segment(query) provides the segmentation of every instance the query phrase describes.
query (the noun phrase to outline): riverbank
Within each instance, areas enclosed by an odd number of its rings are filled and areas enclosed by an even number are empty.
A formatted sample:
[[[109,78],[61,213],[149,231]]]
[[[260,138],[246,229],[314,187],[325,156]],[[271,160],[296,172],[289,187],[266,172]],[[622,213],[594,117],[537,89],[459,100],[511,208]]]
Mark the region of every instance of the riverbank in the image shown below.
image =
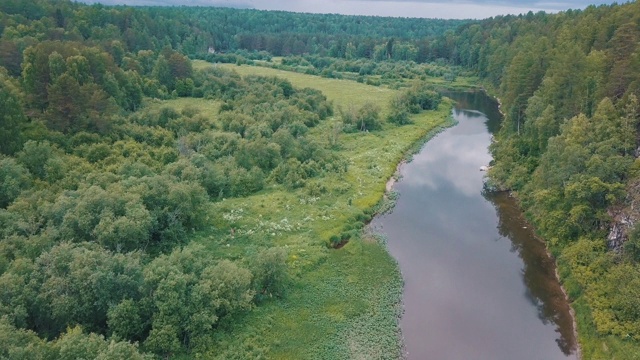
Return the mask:
[[[424,144],[435,137],[441,132],[457,124],[451,116],[446,122],[426,133],[424,137],[409,147],[403,156],[401,161],[397,163],[395,170],[386,183],[384,196],[381,200],[381,205],[377,207],[374,217],[383,215],[393,210],[397,196],[393,189],[394,185],[401,179],[401,175],[402,167],[411,161],[413,156],[420,151]],[[368,223],[366,228],[362,229],[364,238],[365,233],[371,233],[374,238],[385,239],[379,243],[387,247],[386,236],[382,233],[371,227]],[[404,360],[408,356],[403,339],[404,339],[400,325],[397,330],[399,345],[402,350],[400,359]],[[404,312],[403,291],[401,291],[397,304],[398,309],[396,320],[399,324],[401,318]],[[403,277],[402,273],[398,267],[398,271],[401,278]],[[453,101],[449,104],[453,108]],[[404,290],[404,281],[402,281],[403,285]]]
[[[494,125],[482,120],[481,111],[487,109],[471,107],[475,111],[455,110],[454,116],[464,120],[464,124],[452,128],[427,144],[415,157],[416,163],[404,163],[396,170],[402,172],[402,181],[397,185],[401,195],[397,206],[392,213],[374,219],[372,226],[388,235],[387,246],[399,263],[405,283],[403,302],[406,312],[401,321],[408,352],[417,359],[429,356],[439,358],[490,358],[501,359],[522,358],[523,354],[540,353],[550,359],[564,359],[567,348],[557,348],[554,314],[546,321],[540,321],[539,315],[530,317],[531,302],[520,297],[523,292],[532,294],[537,301],[543,301],[545,312],[555,308],[556,299],[565,299],[555,276],[555,270],[550,266],[534,270],[533,264],[552,263],[543,244],[529,239],[538,245],[535,251],[526,250],[528,242],[519,238],[518,252],[532,263],[525,263],[526,283],[521,280],[521,260],[514,256],[512,245],[505,249],[503,240],[496,243],[491,212],[485,209],[487,200],[482,197],[482,173],[478,171],[478,164],[488,160],[487,155],[476,156],[485,152],[491,137],[486,130]],[[522,330],[507,330],[516,323],[518,328],[530,332],[524,341],[531,349],[522,348],[523,340],[516,337]],[[529,226],[512,224],[504,231],[521,233]],[[539,283],[543,288],[522,289],[530,280]],[[442,337],[443,333],[455,334],[456,344],[465,343],[465,347],[455,346],[450,337]],[[398,173],[387,182],[387,190],[393,190]],[[565,301],[564,323],[572,323]],[[476,327],[489,328],[490,332],[468,333]],[[464,99],[463,103],[478,105],[473,96]],[[464,226],[449,223],[459,218],[464,220]],[[553,292],[546,295],[546,286],[552,286]],[[491,301],[483,302],[483,293],[488,290],[486,296]],[[508,224],[511,220],[508,216],[500,219]],[[467,315],[465,309],[473,309],[473,313]],[[484,314],[495,314],[484,320]],[[466,315],[456,320],[452,319],[461,314]],[[475,280],[464,286],[470,277]],[[505,323],[493,323],[501,318]],[[494,339],[491,334],[503,334]],[[498,353],[483,353],[495,349]],[[492,279],[502,279],[496,284]],[[461,353],[467,348],[471,353]],[[478,264],[479,268],[467,268]],[[482,290],[476,287],[483,283]],[[436,289],[429,288],[437,284]]]
[[[640,358],[639,328],[635,309],[639,308],[634,283],[640,276],[640,267],[637,262],[626,255],[608,249],[606,240],[608,229],[607,210],[604,206],[613,206],[608,202],[588,206],[590,215],[597,214],[599,225],[584,219],[571,218],[571,212],[577,209],[575,199],[567,198],[564,190],[581,186],[571,182],[552,183],[540,179],[548,179],[551,174],[561,174],[572,179],[590,178],[603,182],[603,188],[619,187],[628,189],[628,182],[636,176],[631,168],[618,170],[632,175],[621,175],[622,182],[611,180],[606,173],[583,169],[584,159],[570,165],[557,160],[561,155],[551,160],[550,154],[572,154],[569,145],[538,156],[520,154],[520,160],[516,160],[510,153],[519,153],[518,147],[506,133],[497,138],[496,151],[502,154],[502,162],[496,164],[494,177],[515,185],[522,193],[514,195],[519,199],[526,199],[528,206],[523,208],[530,222],[539,225],[539,236],[544,239],[548,252],[554,255],[560,281],[571,304],[581,355],[584,359]],[[557,140],[582,137],[579,147],[587,149],[582,158],[588,160],[597,149],[609,149],[610,144],[622,141],[612,135],[606,135],[600,144],[592,135],[598,119],[592,118],[580,126],[577,134],[560,133],[554,138]],[[614,206],[622,206],[630,198],[621,193],[620,203]],[[526,143],[532,138],[523,133],[520,144]],[[530,165],[536,163],[536,176],[529,176],[533,170]],[[633,162],[633,157],[627,154],[624,161]],[[608,197],[606,190],[601,196]],[[615,186],[607,182],[614,181]]]
[[[578,326],[577,315],[571,298],[565,288],[564,283],[567,279],[561,276],[559,270],[559,265],[556,259],[548,245],[547,241],[540,237],[535,227],[531,224],[530,219],[526,219],[526,215],[521,206],[520,200],[517,195],[517,193],[513,193],[507,190],[509,193],[509,197],[512,197],[516,202],[527,222],[529,227],[531,227],[537,240],[544,244],[547,255],[550,259],[553,259],[555,277],[558,281],[563,294],[570,307],[573,335],[576,340],[576,355],[579,360],[582,359],[582,348],[579,334],[578,333]],[[494,89],[489,89],[483,85],[481,89],[485,94],[495,100],[498,105],[498,110],[503,119],[506,115],[502,109],[502,102]],[[487,173],[488,178],[492,177],[490,169]]]
[[[570,297],[563,284],[566,279],[561,278],[558,268],[559,264],[553,255],[546,241],[539,236],[535,228],[527,218],[528,226],[532,228],[537,240],[544,244],[548,257],[553,259],[555,276],[559,283],[564,296],[570,307],[570,311],[572,322],[573,335],[576,340],[576,355],[578,359],[582,359],[582,351],[581,344],[579,340],[577,316]],[[493,89],[482,86],[481,89],[486,95],[494,99],[497,103],[499,112],[503,118],[506,116],[502,108],[502,102],[495,89]],[[521,210],[524,217],[526,218],[526,215],[522,209],[519,199],[516,194],[509,192],[509,196],[515,200]],[[487,174],[489,178],[491,173],[489,170]]]
[[[339,134],[328,149],[347,164],[346,173],[325,175],[307,182],[304,187],[292,190],[275,185],[247,198],[233,198],[216,203],[210,210],[210,216],[217,231],[214,237],[204,236],[199,241],[217,258],[240,258],[260,247],[282,246],[289,253],[287,263],[292,280],[283,299],[269,299],[244,317],[234,320],[232,336],[218,335],[211,352],[204,355],[214,358],[251,358],[259,356],[276,359],[350,359],[354,358],[397,359],[401,354],[401,342],[398,330],[403,284],[399,269],[383,242],[362,237],[361,229],[380,205],[385,193],[387,180],[392,176],[400,162],[426,139],[429,134],[450,121],[452,102],[443,100],[438,109],[412,116],[413,124],[398,126],[383,122],[383,128],[377,131]],[[337,106],[362,106],[368,103],[380,104],[383,119],[391,99],[400,91],[345,80],[329,79],[265,68],[229,65],[219,65],[246,75],[278,76],[289,80],[295,87],[308,87],[320,90]],[[339,119],[331,117],[306,134],[313,141],[324,145],[331,144],[328,136]],[[332,236],[351,236],[345,246],[337,250],[330,247]],[[235,228],[235,237],[231,239],[228,228]],[[188,106],[197,106],[201,103],[194,100]]]

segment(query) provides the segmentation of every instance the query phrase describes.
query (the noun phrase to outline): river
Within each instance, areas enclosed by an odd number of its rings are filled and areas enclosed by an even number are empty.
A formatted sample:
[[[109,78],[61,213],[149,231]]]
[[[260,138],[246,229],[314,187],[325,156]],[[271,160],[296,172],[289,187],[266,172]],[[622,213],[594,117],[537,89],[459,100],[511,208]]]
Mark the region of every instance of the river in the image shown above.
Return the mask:
[[[374,218],[371,226],[387,236],[389,251],[398,261],[405,283],[403,302],[405,312],[400,322],[407,358],[419,360],[515,360],[534,360],[577,359],[570,309],[555,275],[555,267],[545,250],[544,244],[535,238],[514,200],[505,194],[482,194],[484,172],[479,171],[480,166],[489,164],[491,157],[488,151],[492,133],[498,130],[501,119],[497,103],[482,92],[445,94],[458,102],[452,114],[458,124],[430,140],[412,160],[401,168],[402,179],[393,186],[400,196],[392,213]]]

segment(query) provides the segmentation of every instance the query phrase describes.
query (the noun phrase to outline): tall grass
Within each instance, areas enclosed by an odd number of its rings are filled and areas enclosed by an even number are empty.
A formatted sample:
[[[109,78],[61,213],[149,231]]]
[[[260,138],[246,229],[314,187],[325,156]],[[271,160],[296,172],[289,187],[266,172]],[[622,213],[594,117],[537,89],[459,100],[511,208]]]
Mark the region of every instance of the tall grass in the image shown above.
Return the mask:
[[[227,325],[232,331],[213,334],[210,349],[200,354],[205,358],[236,359],[259,358],[288,359],[392,359],[400,357],[401,349],[397,322],[401,309],[402,281],[397,264],[381,242],[366,240],[357,235],[341,249],[335,250],[328,246],[331,237],[347,230],[357,233],[383,196],[386,182],[394,173],[397,165],[425,137],[450,122],[451,101],[444,101],[436,111],[425,112],[413,118],[414,124],[399,127],[386,123],[380,132],[342,134],[334,151],[349,162],[347,173],[340,175],[330,174],[312,181],[306,187],[292,191],[279,186],[271,186],[257,194],[244,198],[225,199],[213,204],[209,210],[211,228],[198,234],[195,240],[207,246],[213,257],[243,260],[265,247],[280,246],[289,249],[288,264],[292,279],[285,297],[268,301],[245,316],[235,319]],[[288,79],[295,87],[310,87],[321,90],[336,106],[359,106],[368,103],[378,104],[384,113],[396,90],[370,86],[352,81],[330,79],[260,67],[217,65],[228,67],[244,75],[278,76]],[[211,102],[195,99],[179,99],[164,102],[157,106],[200,107],[205,111],[211,111]],[[323,143],[330,142],[327,135],[337,119],[327,119],[308,135]]]

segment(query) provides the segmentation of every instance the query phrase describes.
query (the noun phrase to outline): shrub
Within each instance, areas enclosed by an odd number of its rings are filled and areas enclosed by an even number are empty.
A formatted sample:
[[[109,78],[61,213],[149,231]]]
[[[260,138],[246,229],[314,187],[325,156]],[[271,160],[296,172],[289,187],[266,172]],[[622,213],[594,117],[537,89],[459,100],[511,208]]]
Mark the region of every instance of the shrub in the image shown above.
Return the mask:
[[[21,165],[11,158],[0,158],[0,208],[4,208],[16,199],[22,191],[29,186],[31,179],[29,172]]]

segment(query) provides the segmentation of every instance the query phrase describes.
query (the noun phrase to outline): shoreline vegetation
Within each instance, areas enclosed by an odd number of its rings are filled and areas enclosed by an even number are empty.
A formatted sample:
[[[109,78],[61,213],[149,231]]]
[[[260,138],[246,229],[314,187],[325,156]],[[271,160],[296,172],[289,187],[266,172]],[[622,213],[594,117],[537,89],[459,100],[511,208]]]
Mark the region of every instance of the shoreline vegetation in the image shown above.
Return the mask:
[[[424,127],[424,119],[416,120],[417,132],[412,134],[411,138],[402,145],[405,149],[396,154],[398,160],[393,160],[386,164],[378,164],[386,168],[395,164],[395,169],[389,177],[381,194],[377,195],[378,199],[373,206],[368,209],[361,209],[366,213],[371,210],[371,217],[383,214],[391,210],[395,204],[395,197],[393,193],[393,185],[399,178],[401,166],[411,161],[413,155],[420,151],[425,143],[447,128],[455,125],[450,114],[454,102],[447,100],[444,104],[444,108],[439,108],[437,112],[447,114],[441,123],[434,126],[429,125]],[[394,301],[396,328],[395,333],[397,333],[398,349],[403,349],[402,334],[398,321],[402,315],[402,295],[403,291],[402,276],[395,259],[391,257],[386,246],[384,235],[375,233],[371,234],[367,228],[368,219],[359,231],[361,240],[356,241],[367,241],[367,237],[373,237],[379,246],[381,246],[394,266],[394,271],[399,278],[399,288],[391,288],[390,296],[398,296]],[[259,70],[255,69],[255,73],[263,75],[269,75],[282,76],[297,85],[298,78],[287,71],[279,70],[274,73],[266,70],[266,74]],[[243,68],[240,73],[245,74],[254,72]],[[405,358],[404,350],[400,350],[400,358]],[[328,96],[329,100],[337,101],[339,99]],[[315,86],[326,94],[322,86]],[[381,351],[380,358],[388,358]],[[379,136],[385,137],[385,128]],[[312,83],[306,80],[299,85]],[[331,84],[330,80],[324,84]],[[421,118],[427,114],[421,114]],[[383,299],[388,297],[382,295]]]
[[[503,192],[507,192],[509,197],[514,198],[519,209],[526,220],[527,226],[532,228],[537,240],[545,245],[545,249],[548,257],[553,260],[554,271],[555,277],[559,284],[565,299],[569,305],[569,310],[572,321],[572,329],[573,335],[576,340],[576,352],[575,354],[578,360],[583,359],[582,352],[582,343],[580,340],[581,333],[578,332],[578,320],[576,311],[574,307],[573,302],[564,284],[567,279],[562,277],[561,276],[559,270],[560,265],[557,260],[556,256],[554,256],[548,242],[538,234],[536,228],[529,220],[520,203],[520,200],[517,195],[508,190],[490,190],[488,191]],[[496,97],[495,99],[499,101]]]
[[[564,262],[559,261],[559,250],[557,244],[550,243],[549,239],[540,234],[537,227],[534,223],[530,213],[527,213],[527,209],[522,203],[522,198],[518,192],[512,189],[497,189],[492,187],[489,191],[508,192],[510,197],[514,198],[529,225],[533,230],[537,239],[544,244],[548,256],[553,260],[555,276],[559,283],[564,296],[569,305],[572,321],[573,335],[576,340],[576,356],[578,360],[584,359],[584,347],[586,346],[588,351],[594,359],[602,359],[613,351],[618,354],[629,355],[625,349],[627,345],[612,336],[605,337],[597,335],[596,325],[592,316],[592,310],[589,306],[584,304],[584,298],[578,299],[568,291],[568,286],[575,287],[576,280],[572,273],[570,266]],[[507,114],[503,111],[503,102],[496,90],[484,83],[479,89],[497,101],[499,111],[504,120]],[[612,347],[607,346],[608,342]]]
[[[533,229],[536,239],[545,245],[546,252],[548,257],[553,260],[554,270],[555,276],[566,300],[569,305],[572,322],[572,327],[573,335],[576,341],[576,356],[578,360],[582,360],[582,347],[578,330],[578,324],[576,312],[571,298],[565,287],[564,283],[565,279],[560,276],[559,267],[560,266],[556,258],[553,254],[549,246],[549,243],[538,234],[535,226],[528,219],[517,195],[508,190],[488,190],[491,191],[505,191],[509,193],[509,196],[515,199],[521,212],[525,218],[529,227]],[[505,114],[502,108],[502,101],[495,91],[488,90],[485,86],[481,86],[480,89],[482,91],[497,102],[499,111],[504,121]]]
[[[347,172],[340,183],[351,188],[342,194],[331,190],[338,179],[328,178],[321,180],[328,190],[313,206],[325,209],[321,216],[328,224],[306,226],[290,235],[284,232],[274,245],[287,247],[290,253],[288,263],[297,284],[288,293],[285,299],[265,304],[254,310],[235,325],[233,335],[239,339],[249,336],[261,338],[260,342],[269,347],[269,358],[349,358],[366,355],[370,358],[397,358],[392,354],[400,354],[402,346],[398,323],[402,310],[402,278],[396,262],[388,253],[384,239],[378,234],[367,234],[366,225],[376,213],[388,211],[393,207],[394,199],[386,190],[388,182],[396,176],[397,169],[435,135],[454,124],[451,117],[452,101],[445,99],[436,111],[426,111],[411,117],[412,124],[400,126],[385,123],[381,130],[340,135],[336,151],[352,161]],[[256,66],[214,65],[237,72],[244,76],[276,76],[288,80],[296,87],[309,87],[321,90],[336,107],[351,105],[358,107],[371,103],[381,104],[381,116],[385,116],[390,99],[399,91],[359,83],[354,81],[332,79]],[[268,216],[261,208],[250,205],[274,202],[287,209],[283,215],[270,214],[269,221],[278,223],[283,217],[293,223],[296,214],[304,213],[316,217],[313,210],[299,202],[290,201],[291,197],[300,197],[300,191],[286,192],[275,188],[247,198],[228,199],[214,205],[212,213],[229,212],[233,209],[243,209],[243,218],[231,225],[235,230],[235,239],[223,240],[234,248],[247,229],[254,226],[250,218],[264,219]],[[298,308],[313,298],[326,298],[327,303],[335,303],[335,298],[312,290],[320,285],[317,281],[332,283],[340,293],[340,303],[332,306],[329,314],[324,313],[321,306],[315,308],[317,321],[294,325],[309,308]],[[328,244],[331,234],[350,232],[351,239],[338,250],[320,250],[317,241]],[[319,140],[325,136],[335,116],[311,131],[309,135]],[[330,337],[317,335],[309,346],[309,352],[301,352],[300,342],[309,341],[309,333],[336,333]],[[277,315],[281,324],[264,324],[263,316],[270,313],[269,317]],[[230,347],[242,346],[243,342],[226,337],[221,343]],[[337,279],[325,278],[330,267],[338,275]],[[268,333],[254,332],[262,325],[270,327]],[[370,276],[372,260],[379,276]],[[179,100],[170,100],[157,105],[165,106]],[[341,285],[342,276],[346,276],[347,284]],[[196,62],[196,67],[203,68],[205,63]],[[243,327],[251,323],[252,332]],[[291,331],[304,326],[306,331]],[[281,306],[288,309],[286,314],[281,312]],[[278,334],[277,338],[270,336],[271,332]],[[243,243],[257,241],[245,239]],[[196,101],[189,106],[198,106]]]

